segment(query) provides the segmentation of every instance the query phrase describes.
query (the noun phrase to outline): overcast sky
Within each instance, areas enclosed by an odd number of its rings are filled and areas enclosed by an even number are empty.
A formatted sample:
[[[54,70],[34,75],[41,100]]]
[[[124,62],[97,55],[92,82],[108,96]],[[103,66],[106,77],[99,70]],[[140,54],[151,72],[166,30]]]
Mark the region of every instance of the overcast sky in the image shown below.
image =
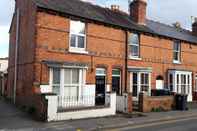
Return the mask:
[[[148,18],[153,20],[163,22],[161,23],[171,24],[177,22],[175,21],[179,21],[184,28],[191,29],[191,22],[192,24],[191,16],[197,16],[197,7],[196,9],[197,4],[197,0],[148,0],[148,8],[147,12]],[[4,57],[8,56],[8,51],[9,35],[8,33],[13,13],[14,7],[14,1],[16,0],[0,0],[0,57]],[[89,0],[97,4],[99,4],[105,7],[109,7],[112,4],[118,4],[121,6],[121,10],[128,11],[128,0]]]

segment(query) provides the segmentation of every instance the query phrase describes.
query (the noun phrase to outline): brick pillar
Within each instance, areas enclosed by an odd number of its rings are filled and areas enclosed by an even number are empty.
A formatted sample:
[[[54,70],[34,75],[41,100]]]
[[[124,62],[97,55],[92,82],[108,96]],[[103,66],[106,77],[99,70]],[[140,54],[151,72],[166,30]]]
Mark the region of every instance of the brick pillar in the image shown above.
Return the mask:
[[[132,113],[133,109],[133,105],[131,104],[133,104],[132,99],[132,93],[128,93],[128,97],[127,95],[128,99],[127,98],[128,102],[127,101],[128,107],[127,106],[128,109],[128,113]]]
[[[146,112],[146,101],[145,101],[147,97],[146,93],[142,92],[140,92],[139,97],[139,111],[142,112]]]

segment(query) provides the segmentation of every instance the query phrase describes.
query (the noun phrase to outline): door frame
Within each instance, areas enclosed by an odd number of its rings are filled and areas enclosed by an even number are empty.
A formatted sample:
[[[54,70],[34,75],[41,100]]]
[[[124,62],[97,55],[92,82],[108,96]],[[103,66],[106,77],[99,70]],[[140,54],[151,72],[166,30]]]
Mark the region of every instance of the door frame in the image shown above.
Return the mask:
[[[139,94],[141,91],[141,74],[143,73],[148,74],[149,82],[149,88],[147,93],[149,94],[147,95],[151,95],[151,72],[130,72],[130,92],[133,93],[133,73],[137,73],[137,96],[136,97],[132,95],[133,101],[139,101]]]
[[[122,77],[121,70],[119,69],[112,69],[112,72],[114,70],[118,70],[120,73],[120,75],[113,75],[113,72],[112,75],[112,80],[114,76],[115,77],[118,77],[119,79],[119,94],[116,95],[121,95],[122,91],[122,82],[121,75]]]
[[[105,98],[106,96],[106,81],[107,83],[106,79],[107,73],[106,74],[106,69],[104,68],[96,68],[95,81],[95,102],[96,102],[96,89],[97,91],[96,85],[96,81],[97,77],[104,77],[105,79],[104,93]],[[99,73],[96,71],[102,71],[105,73]],[[95,103],[95,104],[96,104],[96,103]]]

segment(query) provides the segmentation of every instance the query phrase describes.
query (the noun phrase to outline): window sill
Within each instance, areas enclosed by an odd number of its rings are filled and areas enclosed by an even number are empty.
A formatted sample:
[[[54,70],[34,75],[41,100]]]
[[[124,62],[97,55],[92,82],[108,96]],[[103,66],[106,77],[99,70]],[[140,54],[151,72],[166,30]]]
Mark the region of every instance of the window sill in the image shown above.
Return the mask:
[[[130,55],[129,59],[131,60],[135,60],[140,61],[142,60],[142,58],[136,57],[131,57]]]
[[[179,64],[180,66],[181,62],[179,61],[173,61],[173,64]]]
[[[69,49],[70,54],[71,53],[84,54],[88,54],[88,51],[82,50],[73,49]]]

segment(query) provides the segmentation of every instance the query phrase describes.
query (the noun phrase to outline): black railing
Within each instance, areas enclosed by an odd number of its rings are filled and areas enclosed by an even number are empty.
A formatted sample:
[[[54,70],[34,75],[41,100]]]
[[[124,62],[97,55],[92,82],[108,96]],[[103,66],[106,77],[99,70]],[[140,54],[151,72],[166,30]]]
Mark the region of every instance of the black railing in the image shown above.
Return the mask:
[[[58,108],[61,109],[74,109],[78,108],[91,107],[95,106],[95,96],[91,95],[93,96],[58,96]]]

